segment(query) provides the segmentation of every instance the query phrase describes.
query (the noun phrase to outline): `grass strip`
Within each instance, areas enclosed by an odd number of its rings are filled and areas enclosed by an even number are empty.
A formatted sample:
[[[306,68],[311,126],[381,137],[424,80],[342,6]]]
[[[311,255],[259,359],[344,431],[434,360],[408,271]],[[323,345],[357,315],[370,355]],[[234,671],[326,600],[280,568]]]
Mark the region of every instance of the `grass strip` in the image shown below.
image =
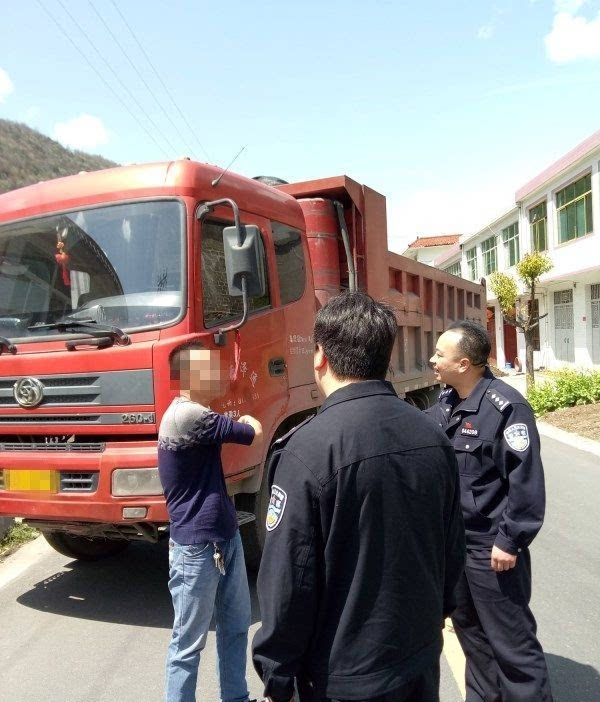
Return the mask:
[[[13,552],[22,545],[34,539],[39,535],[39,531],[34,528],[18,520],[0,541],[0,560]]]

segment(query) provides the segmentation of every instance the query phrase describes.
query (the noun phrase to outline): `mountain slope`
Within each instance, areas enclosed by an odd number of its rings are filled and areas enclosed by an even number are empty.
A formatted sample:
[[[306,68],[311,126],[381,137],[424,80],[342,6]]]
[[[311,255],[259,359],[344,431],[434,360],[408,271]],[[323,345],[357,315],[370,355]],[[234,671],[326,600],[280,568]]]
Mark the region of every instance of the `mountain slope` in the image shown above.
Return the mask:
[[[21,123],[0,119],[0,193],[44,180],[75,174],[81,171],[92,171],[115,166],[116,164],[99,156],[90,155],[80,151],[71,151],[45,135]]]

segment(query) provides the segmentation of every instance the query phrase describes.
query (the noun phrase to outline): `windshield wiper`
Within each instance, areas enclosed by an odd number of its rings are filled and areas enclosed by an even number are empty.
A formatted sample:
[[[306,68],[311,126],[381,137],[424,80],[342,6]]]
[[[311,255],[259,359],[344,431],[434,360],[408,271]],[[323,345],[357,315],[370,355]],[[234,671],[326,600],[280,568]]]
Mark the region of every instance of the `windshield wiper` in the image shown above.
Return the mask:
[[[5,348],[9,353],[14,354],[17,352],[17,348],[9,339],[0,336],[0,356]]]
[[[118,327],[99,323],[92,319],[84,319],[66,318],[61,321],[53,323],[43,324],[38,324],[28,327],[29,330],[55,329],[61,333],[80,330],[90,333],[94,337],[100,336],[109,337],[115,341],[120,345],[128,345],[131,341],[130,337],[122,330]]]

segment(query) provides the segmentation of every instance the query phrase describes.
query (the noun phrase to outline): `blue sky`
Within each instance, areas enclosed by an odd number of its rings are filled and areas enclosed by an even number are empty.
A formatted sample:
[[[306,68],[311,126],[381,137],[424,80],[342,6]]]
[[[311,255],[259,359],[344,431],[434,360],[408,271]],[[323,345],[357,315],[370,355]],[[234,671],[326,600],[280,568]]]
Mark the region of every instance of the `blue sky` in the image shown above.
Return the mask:
[[[232,169],[249,176],[266,173],[294,181],[345,173],[387,195],[390,246],[399,251],[418,234],[475,231],[513,204],[514,190],[600,127],[600,0],[459,0],[438,2],[266,1],[118,0],[118,6],[187,120],[182,119],[110,0],[22,0],[3,15],[0,32],[0,117],[25,122],[67,145],[103,155],[121,163],[152,161],[187,155],[226,166],[243,145],[247,147]],[[155,101],[99,18],[103,18],[155,95]],[[50,18],[55,19],[124,102],[119,100]],[[122,105],[127,103],[139,122]]]

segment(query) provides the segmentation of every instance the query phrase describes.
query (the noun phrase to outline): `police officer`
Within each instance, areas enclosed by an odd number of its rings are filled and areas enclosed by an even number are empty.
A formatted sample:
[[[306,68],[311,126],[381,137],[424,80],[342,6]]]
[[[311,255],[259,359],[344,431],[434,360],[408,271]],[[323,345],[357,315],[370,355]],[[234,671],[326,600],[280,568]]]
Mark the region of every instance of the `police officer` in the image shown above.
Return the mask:
[[[398,397],[385,379],[397,330],[393,310],[358,291],[333,298],[318,312],[315,327],[315,378],[326,398],[318,415],[278,442],[270,467],[271,495],[266,518],[267,535],[257,584],[262,624],[253,641],[253,662],[265,685],[265,696],[277,702],[289,701],[296,685],[301,701],[344,700],[438,702],[442,620],[454,607],[452,595],[463,566],[464,540],[456,462],[451,444],[437,425]]]
[[[544,654],[536,636],[536,623],[529,606],[531,591],[531,565],[528,547],[542,526],[545,507],[545,490],[539,438],[532,410],[521,394],[492,374],[487,364],[490,348],[490,338],[481,326],[471,321],[453,323],[440,337],[431,362],[438,379],[449,386],[439,395],[439,403],[427,411],[453,442],[459,466],[462,510],[465,523],[467,550],[466,566],[456,591],[457,608],[452,616],[454,627],[466,657],[466,702],[549,702],[552,698]]]

